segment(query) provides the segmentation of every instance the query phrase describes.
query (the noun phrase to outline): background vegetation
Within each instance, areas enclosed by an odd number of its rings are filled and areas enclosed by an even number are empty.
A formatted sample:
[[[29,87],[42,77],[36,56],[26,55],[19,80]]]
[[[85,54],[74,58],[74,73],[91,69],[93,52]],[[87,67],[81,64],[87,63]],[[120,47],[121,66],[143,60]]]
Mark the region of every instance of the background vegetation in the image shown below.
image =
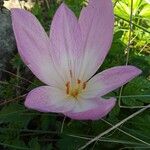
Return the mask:
[[[107,95],[117,97],[118,103],[112,111],[106,118],[96,121],[74,121],[59,114],[47,113],[42,113],[26,109],[23,104],[26,94],[32,89],[42,84],[39,80],[35,78],[22,62],[18,54],[14,55],[10,62],[9,69],[5,70],[2,70],[6,77],[4,80],[0,81],[0,149],[17,150],[76,150],[91,139],[109,129],[117,124],[118,126],[103,136],[96,142],[94,142],[84,149],[95,150],[106,149],[121,150],[126,149],[133,150],[150,149],[150,116],[148,106],[150,106],[150,42],[150,5],[149,1],[139,0],[113,0],[115,17],[115,27],[113,43],[109,53],[104,63],[99,70],[100,71],[113,66],[129,64],[135,65],[143,71],[142,75],[141,75],[123,87]],[[61,2],[59,1],[50,1],[46,0],[41,2],[37,0],[33,8],[32,12],[41,22],[47,32],[49,32],[49,27],[54,14]],[[65,0],[65,2],[75,13],[78,17],[82,7],[88,3],[84,0]],[[138,115],[134,114],[139,111]]]

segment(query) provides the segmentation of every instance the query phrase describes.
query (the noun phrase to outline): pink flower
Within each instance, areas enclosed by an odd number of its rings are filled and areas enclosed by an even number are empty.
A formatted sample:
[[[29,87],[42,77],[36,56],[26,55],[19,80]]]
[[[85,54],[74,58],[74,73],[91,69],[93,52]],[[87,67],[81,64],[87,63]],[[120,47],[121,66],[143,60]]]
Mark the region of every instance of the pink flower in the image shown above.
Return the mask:
[[[85,8],[82,9],[80,16],[78,20],[70,9],[64,4],[59,7],[53,19],[50,32],[50,38],[46,33],[36,18],[30,13],[21,9],[11,9],[13,28],[15,35],[20,56],[24,62],[30,69],[33,73],[38,78],[47,85],[35,88],[27,95],[25,102],[26,107],[43,112],[53,112],[62,113],[71,118],[79,120],[95,120],[105,116],[114,106],[116,102],[115,98],[104,99],[102,96],[116,89],[131,80],[136,76],[140,74],[140,70],[133,66],[119,66],[108,69],[92,77],[103,62],[111,45],[113,34],[113,28],[114,20],[112,4],[111,0],[90,0],[89,5]]]

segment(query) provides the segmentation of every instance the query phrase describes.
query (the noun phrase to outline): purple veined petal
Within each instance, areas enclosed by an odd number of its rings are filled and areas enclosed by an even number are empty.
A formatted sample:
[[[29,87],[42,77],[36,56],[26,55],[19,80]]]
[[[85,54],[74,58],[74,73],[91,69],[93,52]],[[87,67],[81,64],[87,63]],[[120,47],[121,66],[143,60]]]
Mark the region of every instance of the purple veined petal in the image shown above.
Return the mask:
[[[83,42],[83,46],[82,50],[84,51],[84,56],[80,74],[80,78],[83,78],[87,80],[96,72],[99,67],[103,62],[106,56],[111,45],[113,36],[114,18],[113,9],[111,0],[90,0],[88,6],[82,9],[79,19],[79,24],[81,28]]]
[[[73,76],[77,76],[75,75],[76,71],[75,70],[79,68],[79,61],[81,44],[82,43],[81,34],[77,19],[71,10],[63,3],[58,9],[53,18],[50,33],[50,44],[54,46],[52,47],[55,47],[55,51],[53,51],[53,57],[56,61],[54,62],[58,64],[57,65],[61,66],[62,70],[62,72],[68,76],[67,78],[69,79],[70,77],[70,70],[72,75]]]
[[[112,109],[115,105],[116,101],[115,98],[111,98],[107,100],[102,98],[91,98],[93,99],[78,100],[80,101],[76,102],[76,106],[72,111],[65,113],[65,115],[73,119],[80,120],[96,120],[101,118],[107,115]]]
[[[93,97],[102,96],[120,87],[128,82],[137,76],[141,73],[141,70],[133,66],[118,66],[116,67],[115,67],[105,70],[102,72],[96,75],[91,79],[89,80],[86,92],[85,91],[84,97],[89,98]]]
[[[34,89],[30,92],[29,93],[26,98],[25,102],[25,106],[30,109],[32,109],[43,112],[52,112],[63,113],[72,110],[75,104],[75,101],[72,99],[70,98],[69,100],[68,98],[64,91],[60,89],[51,87],[49,86],[42,86]]]
[[[22,9],[11,9],[12,23],[15,36],[19,53],[24,62],[37,77],[43,82],[49,85],[55,85],[59,84],[64,80],[61,80],[53,66],[53,64],[52,60],[50,56],[50,51],[52,51],[52,48],[50,47],[49,40],[48,36],[39,22],[31,13]]]

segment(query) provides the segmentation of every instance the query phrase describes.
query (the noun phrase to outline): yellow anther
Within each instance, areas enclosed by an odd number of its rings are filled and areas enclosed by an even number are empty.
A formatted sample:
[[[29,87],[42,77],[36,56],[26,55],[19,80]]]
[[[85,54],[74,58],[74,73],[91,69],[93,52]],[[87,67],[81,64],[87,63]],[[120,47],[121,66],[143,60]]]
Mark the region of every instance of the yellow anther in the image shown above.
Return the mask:
[[[82,82],[81,80],[77,79],[76,84],[71,84],[71,82],[69,81],[67,81],[66,86],[66,94],[69,96],[73,97],[77,99],[77,97],[81,94],[84,89],[85,91],[86,86],[86,82]]]
[[[83,85],[83,89],[87,88],[86,87],[86,82],[84,82]]]
[[[81,80],[78,79],[77,82],[79,85],[81,82]]]
[[[72,78],[73,77],[72,72],[72,70],[68,71],[70,72],[70,77]]]
[[[70,84],[69,80],[66,84],[66,94],[68,95],[70,92]]]

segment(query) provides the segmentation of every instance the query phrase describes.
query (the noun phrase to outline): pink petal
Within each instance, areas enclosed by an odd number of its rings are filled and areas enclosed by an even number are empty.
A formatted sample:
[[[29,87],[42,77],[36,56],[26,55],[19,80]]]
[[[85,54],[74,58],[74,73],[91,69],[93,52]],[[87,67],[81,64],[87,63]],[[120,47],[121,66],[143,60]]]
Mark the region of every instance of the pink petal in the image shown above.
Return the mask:
[[[60,80],[55,70],[52,65],[53,65],[52,59],[51,59],[50,55],[50,51],[51,49],[49,43],[49,39],[46,33],[41,25],[37,19],[30,13],[29,12],[22,9],[11,9],[12,21],[13,28],[16,40],[19,53],[22,58],[24,62],[37,77],[42,81],[47,84],[51,85],[55,84],[56,85]],[[57,78],[53,78],[54,75]]]
[[[137,76],[141,73],[141,70],[133,66],[117,66],[119,67],[114,67],[106,70],[96,75],[90,80],[89,79],[87,90],[85,95],[84,96],[89,98],[92,97],[102,96],[112,91],[125,84]]]
[[[28,108],[36,110],[43,112],[57,112],[61,113],[66,112],[72,110],[72,109],[74,106],[75,101],[71,99],[67,99],[66,95],[65,95],[64,91],[63,91],[59,89],[48,86],[43,86],[36,88],[31,91],[27,96],[25,102],[25,106]]]
[[[78,57],[80,57],[81,39],[80,30],[77,19],[73,13],[65,4],[61,4],[61,5],[58,9],[53,19],[50,32],[50,40],[51,46],[52,44],[55,49],[55,51],[53,51],[53,55],[55,62],[58,65],[62,68],[63,72],[67,73],[67,75],[70,75],[70,69],[75,77],[75,72],[77,71],[74,71],[78,65]]]
[[[82,102],[82,103],[79,101],[75,108],[71,111],[66,113],[65,115],[73,119],[80,120],[96,120],[101,118],[107,115],[112,109],[115,105],[116,100],[113,98],[108,99],[108,100],[101,98],[94,98],[92,99],[87,100],[89,99],[87,99]]]
[[[107,54],[112,42],[113,34],[114,19],[112,3],[111,0],[90,0],[89,5],[82,10],[80,15],[79,22],[81,28],[83,43],[83,47],[82,49],[84,52],[83,64],[81,69],[82,71],[80,75],[80,76],[87,80],[96,72],[99,67],[103,62]]]

